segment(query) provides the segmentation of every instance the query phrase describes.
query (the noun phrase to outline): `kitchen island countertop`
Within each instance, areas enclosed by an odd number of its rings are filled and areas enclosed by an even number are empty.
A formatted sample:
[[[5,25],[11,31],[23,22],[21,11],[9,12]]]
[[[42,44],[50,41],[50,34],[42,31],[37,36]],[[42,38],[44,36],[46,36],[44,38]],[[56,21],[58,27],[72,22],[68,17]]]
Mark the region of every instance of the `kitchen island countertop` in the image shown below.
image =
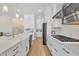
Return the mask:
[[[0,54],[13,46],[17,44],[23,40],[25,40],[23,39],[28,37],[33,33],[31,32],[25,32],[21,34],[19,34],[14,36],[14,39],[12,36],[8,37],[4,36],[0,37]]]

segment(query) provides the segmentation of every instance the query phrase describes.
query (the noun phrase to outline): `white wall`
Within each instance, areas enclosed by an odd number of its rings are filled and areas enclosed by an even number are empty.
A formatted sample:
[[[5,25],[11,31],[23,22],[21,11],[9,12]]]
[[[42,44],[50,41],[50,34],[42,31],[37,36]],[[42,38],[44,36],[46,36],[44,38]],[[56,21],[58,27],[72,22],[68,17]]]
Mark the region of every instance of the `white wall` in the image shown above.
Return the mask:
[[[27,28],[34,28],[35,24],[35,22],[34,24],[35,20],[34,15],[30,14],[26,15],[24,15],[24,26],[25,30]]]
[[[62,29],[60,34],[66,36],[73,38],[79,39],[79,25],[64,25],[63,24]]]
[[[12,29],[11,24],[11,19],[7,16],[3,17],[5,16],[0,16],[0,32],[11,32]]]

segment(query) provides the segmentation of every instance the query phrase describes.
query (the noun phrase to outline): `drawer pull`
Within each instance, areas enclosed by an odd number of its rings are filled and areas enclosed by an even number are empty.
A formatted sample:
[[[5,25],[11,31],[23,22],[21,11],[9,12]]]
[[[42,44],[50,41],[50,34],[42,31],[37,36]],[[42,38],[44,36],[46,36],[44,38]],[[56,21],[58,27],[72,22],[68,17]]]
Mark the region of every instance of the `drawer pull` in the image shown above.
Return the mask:
[[[54,50],[57,52],[59,51],[55,48]]]
[[[62,50],[66,52],[68,55],[70,52],[63,48]]]
[[[19,47],[17,47],[12,51],[16,51]]]
[[[15,56],[20,52],[18,51],[17,50],[16,54],[12,55]]]

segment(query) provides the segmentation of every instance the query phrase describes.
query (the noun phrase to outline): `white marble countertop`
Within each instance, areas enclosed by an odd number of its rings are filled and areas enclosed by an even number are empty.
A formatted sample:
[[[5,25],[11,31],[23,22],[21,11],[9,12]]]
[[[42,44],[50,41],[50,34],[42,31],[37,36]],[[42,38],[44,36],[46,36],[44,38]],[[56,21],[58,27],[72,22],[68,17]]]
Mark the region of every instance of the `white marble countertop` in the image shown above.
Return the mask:
[[[23,40],[25,40],[22,38],[26,37],[27,38],[30,34],[31,36],[32,32],[27,32],[20,34],[14,36],[16,37],[12,38],[12,36],[8,37],[5,36],[1,37],[0,38],[0,54],[13,46],[18,43],[22,41]],[[20,39],[21,38],[23,39]]]

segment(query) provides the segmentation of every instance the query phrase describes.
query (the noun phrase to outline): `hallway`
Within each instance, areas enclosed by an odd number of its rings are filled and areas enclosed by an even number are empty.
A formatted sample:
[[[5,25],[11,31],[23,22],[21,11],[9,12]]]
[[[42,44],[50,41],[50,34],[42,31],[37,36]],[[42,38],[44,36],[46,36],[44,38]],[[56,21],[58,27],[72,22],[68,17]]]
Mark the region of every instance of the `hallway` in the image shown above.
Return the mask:
[[[37,39],[33,41],[33,44],[28,53],[28,56],[51,56],[51,54],[47,46],[45,45],[43,45],[42,40],[42,38],[38,37],[39,38],[35,38]]]

